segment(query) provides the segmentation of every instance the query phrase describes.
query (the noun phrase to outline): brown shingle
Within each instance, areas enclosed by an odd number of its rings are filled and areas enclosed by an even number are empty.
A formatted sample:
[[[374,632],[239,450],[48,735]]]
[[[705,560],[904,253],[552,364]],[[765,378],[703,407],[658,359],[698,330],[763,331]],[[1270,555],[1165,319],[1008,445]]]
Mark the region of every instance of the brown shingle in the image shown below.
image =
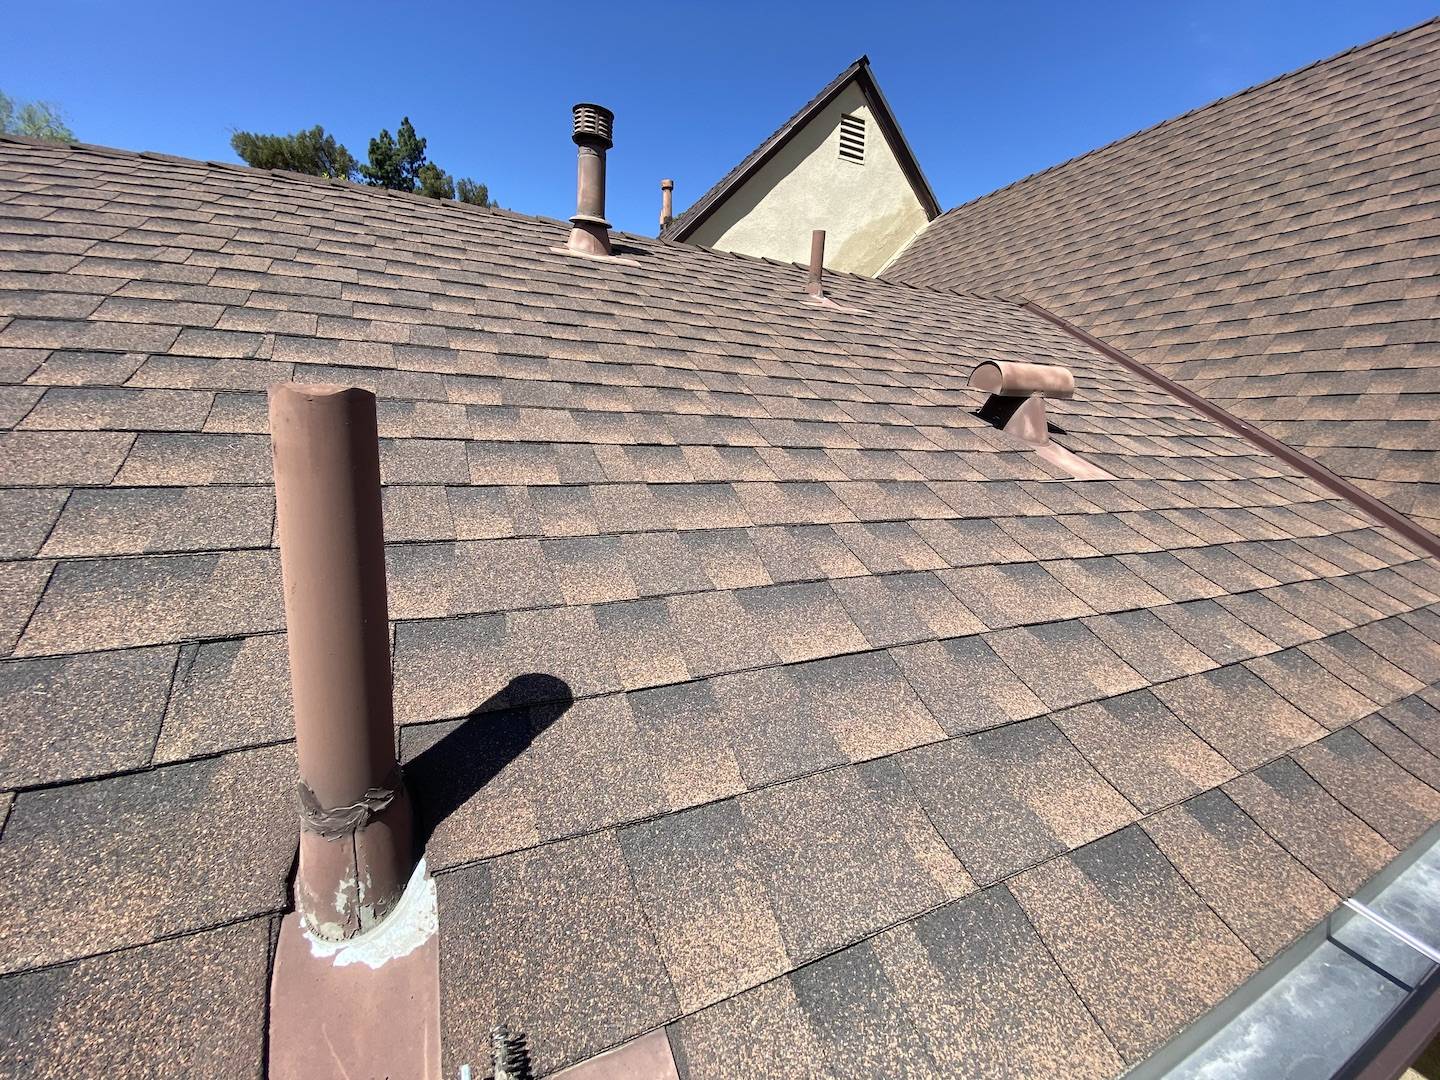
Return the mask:
[[[1256,958],[1200,900],[1138,827],[1109,835],[1068,856],[1052,860],[1015,878],[1009,885],[1061,967],[1126,1060],[1131,1064],[1147,1056],[1172,1032],[1210,1008],[1255,970]]]
[[[6,701],[7,722],[0,736],[0,785],[7,787],[36,786],[136,769],[148,765],[163,715],[176,660],[176,649],[167,647],[0,664],[0,694]]]
[[[0,842],[7,917],[0,932],[5,954],[0,966],[8,972],[82,957],[280,909],[287,901],[287,879],[295,849],[293,797],[288,778],[293,775],[293,756],[288,746],[240,753],[193,763],[23,794],[16,800]],[[163,824],[156,821],[155,806],[166,807]],[[204,890],[192,887],[197,878],[206,882]]]
[[[105,1074],[257,1076],[263,1071],[269,948],[268,920],[260,919],[12,977],[0,1005],[0,1071],[45,1079],[72,1076],[76,1061]]]
[[[1233,801],[1220,791],[1210,791],[1144,821],[1146,832],[1185,878],[1262,960],[1267,960],[1328,913],[1340,901],[1317,878],[1258,827]]]

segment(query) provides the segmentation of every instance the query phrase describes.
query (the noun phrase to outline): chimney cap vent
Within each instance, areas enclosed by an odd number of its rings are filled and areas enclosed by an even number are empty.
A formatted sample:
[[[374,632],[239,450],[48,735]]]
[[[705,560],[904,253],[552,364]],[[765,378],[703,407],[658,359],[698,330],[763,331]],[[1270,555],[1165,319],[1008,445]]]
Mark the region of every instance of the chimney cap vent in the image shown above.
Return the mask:
[[[599,143],[606,149],[613,147],[613,127],[614,115],[611,110],[594,103],[580,103],[573,106],[573,130],[572,137],[576,144]]]

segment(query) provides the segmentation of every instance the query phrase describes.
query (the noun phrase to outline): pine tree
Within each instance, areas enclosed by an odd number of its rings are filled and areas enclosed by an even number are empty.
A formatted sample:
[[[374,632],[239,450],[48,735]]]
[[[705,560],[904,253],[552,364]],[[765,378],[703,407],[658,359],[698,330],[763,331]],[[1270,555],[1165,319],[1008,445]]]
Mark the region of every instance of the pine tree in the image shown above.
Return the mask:
[[[249,165],[256,168],[281,169],[317,176],[353,180],[357,173],[357,163],[352,154],[319,124],[310,129],[287,135],[269,135],[237,131],[232,135],[231,144],[236,154]]]

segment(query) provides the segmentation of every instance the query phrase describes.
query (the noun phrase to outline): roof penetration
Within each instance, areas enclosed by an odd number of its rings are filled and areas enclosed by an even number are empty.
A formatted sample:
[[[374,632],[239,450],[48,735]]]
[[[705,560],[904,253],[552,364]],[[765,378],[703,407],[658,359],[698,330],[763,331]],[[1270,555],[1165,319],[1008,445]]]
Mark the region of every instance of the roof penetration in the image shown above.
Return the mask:
[[[246,1075],[262,1070],[270,939],[296,848],[290,713],[264,388],[278,381],[353,383],[378,394],[399,739],[438,891],[445,1073],[484,1066],[496,1023],[527,1032],[539,1076],[662,1029],[685,1076],[1120,1074],[1203,1013],[1440,817],[1440,571],[1317,485],[1012,301],[827,274],[839,310],[804,303],[805,269],[624,235],[625,263],[558,255],[565,224],[280,174],[89,148],[0,140],[0,586],[0,672],[8,712],[0,745],[0,1072],[55,1076],[112,1071]],[[1075,396],[1046,402],[1057,440],[1115,478],[1077,484],[983,418],[968,376],[983,361],[1059,364],[1074,373]]]

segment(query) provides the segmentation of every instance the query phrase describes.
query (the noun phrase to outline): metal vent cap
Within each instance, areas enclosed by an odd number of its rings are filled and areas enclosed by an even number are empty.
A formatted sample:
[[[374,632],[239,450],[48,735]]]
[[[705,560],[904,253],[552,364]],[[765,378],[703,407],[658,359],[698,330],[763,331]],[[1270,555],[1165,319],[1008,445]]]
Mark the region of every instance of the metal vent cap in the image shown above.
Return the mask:
[[[573,127],[572,138],[578,144],[600,142],[607,149],[613,146],[613,125],[614,115],[612,111],[600,105],[591,103],[580,103],[573,106]]]

